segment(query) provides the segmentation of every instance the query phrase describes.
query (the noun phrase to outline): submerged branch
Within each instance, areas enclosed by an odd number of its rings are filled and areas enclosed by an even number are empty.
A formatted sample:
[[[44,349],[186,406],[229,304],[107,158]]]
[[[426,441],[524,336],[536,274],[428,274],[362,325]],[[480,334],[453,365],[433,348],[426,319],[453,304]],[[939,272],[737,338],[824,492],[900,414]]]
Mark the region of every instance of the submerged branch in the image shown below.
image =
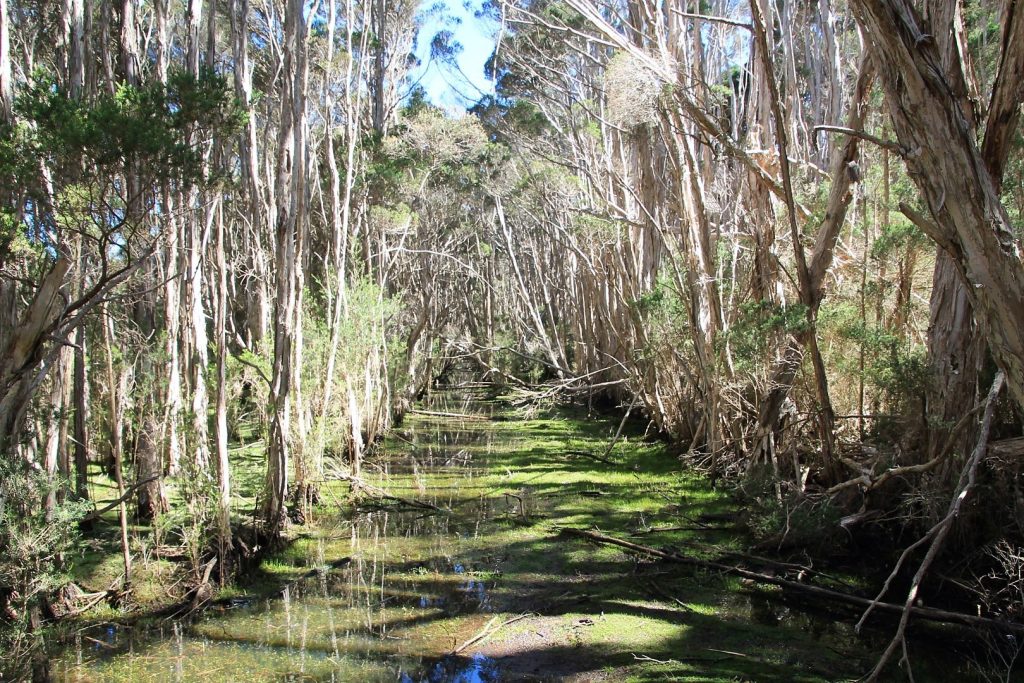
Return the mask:
[[[479,420],[486,421],[490,420],[490,417],[485,415],[480,415],[457,413],[434,411],[415,409],[411,409],[406,412],[413,414],[432,417],[446,417],[467,420]]]

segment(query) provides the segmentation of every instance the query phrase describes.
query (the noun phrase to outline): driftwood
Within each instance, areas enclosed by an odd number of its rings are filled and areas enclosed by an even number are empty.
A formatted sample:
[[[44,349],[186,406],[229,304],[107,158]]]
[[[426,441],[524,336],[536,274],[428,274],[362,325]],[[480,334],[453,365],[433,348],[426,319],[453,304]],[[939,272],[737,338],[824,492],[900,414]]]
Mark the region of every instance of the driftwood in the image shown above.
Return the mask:
[[[566,527],[559,530],[562,535],[577,537],[598,543],[618,546],[637,553],[651,556],[670,562],[719,571],[743,577],[754,581],[775,585],[811,596],[858,607],[872,607],[876,610],[901,615],[906,611],[911,616],[924,620],[978,627],[986,627],[1007,631],[1024,632],[1024,625],[956,612],[932,608],[885,603],[855,595],[786,579],[719,562],[690,557],[634,543],[588,530]]]

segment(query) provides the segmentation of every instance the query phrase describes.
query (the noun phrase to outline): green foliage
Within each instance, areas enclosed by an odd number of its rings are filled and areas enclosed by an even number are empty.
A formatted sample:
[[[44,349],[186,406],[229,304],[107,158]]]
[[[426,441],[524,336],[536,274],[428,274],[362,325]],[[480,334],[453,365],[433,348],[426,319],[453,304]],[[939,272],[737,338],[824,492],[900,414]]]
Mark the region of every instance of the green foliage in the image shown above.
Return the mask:
[[[1000,5],[979,0],[966,0],[963,4],[963,20],[968,33],[967,41],[972,57],[976,65],[975,72],[983,78],[982,91],[989,86],[996,72],[1001,49]]]
[[[268,426],[266,410],[269,400],[269,381],[272,375],[271,357],[272,351],[268,343],[259,345],[256,350],[243,349],[237,356],[229,357],[227,371],[228,407],[228,422],[234,432],[236,438],[240,438],[240,429],[243,424],[254,424],[257,428],[256,437],[264,436]]]
[[[424,109],[406,120],[402,130],[384,140],[375,162],[381,168],[373,170],[379,174],[386,170],[386,177],[396,184],[401,173],[410,172],[413,183],[418,186],[426,180],[426,187],[450,190],[468,190],[479,186],[507,156],[505,148],[490,141],[483,127],[475,117],[466,116],[456,119],[448,117],[434,109]]]
[[[19,189],[17,206],[0,207],[0,266],[19,260],[29,268],[45,268],[56,250],[66,247],[67,231],[87,234],[114,257],[131,257],[133,236],[151,241],[151,215],[147,189],[162,180],[192,184],[214,182],[216,170],[204,167],[202,153],[204,142],[214,135],[229,136],[244,124],[244,110],[234,99],[225,77],[206,71],[197,78],[179,71],[171,73],[166,84],[156,82],[136,87],[122,84],[113,92],[80,99],[70,97],[53,77],[41,72],[15,96],[16,124],[0,125],[0,186]],[[118,178],[131,177],[134,183],[126,187]]]
[[[767,465],[751,469],[741,487],[741,493],[746,497],[747,525],[752,535],[758,542],[806,549],[818,553],[828,551],[836,541],[836,533],[843,512],[831,503],[830,499],[813,500],[794,493],[782,492],[781,497],[775,485],[775,478]]]
[[[351,417],[346,396],[349,389],[360,398],[365,394],[367,378],[379,378],[382,372],[382,345],[385,341],[387,326],[401,310],[398,299],[383,296],[379,287],[367,279],[346,288],[344,305],[335,300],[334,305],[343,305],[337,336],[334,364],[331,377],[326,377],[331,349],[330,321],[326,306],[311,296],[306,297],[303,328],[304,332],[303,381],[306,395],[321,423],[315,426],[314,433],[324,435],[323,449],[326,453],[344,453],[350,434]],[[392,362],[403,356],[400,338],[387,356]],[[331,391],[331,400],[327,401],[328,384]]]
[[[118,169],[142,170],[153,179],[177,179],[193,182],[203,179],[202,156],[198,142],[215,133],[229,134],[241,128],[245,117],[244,109],[234,100],[225,77],[206,70],[197,78],[179,70],[171,73],[166,84],[154,82],[139,86],[120,84],[113,94],[101,94],[92,101],[68,97],[53,78],[40,74],[32,85],[16,98],[16,113],[24,122],[31,122],[31,133],[23,127],[7,132],[0,149],[12,149],[23,158],[49,160],[59,169],[82,177],[102,180]],[[7,174],[25,171],[0,155],[0,173]]]
[[[595,242],[606,242],[614,239],[623,229],[623,223],[611,219],[584,213],[577,213],[572,216],[572,227],[581,236]]]
[[[868,360],[865,364],[865,379],[877,388],[888,400],[890,405],[899,406],[910,400],[914,400],[923,395],[929,380],[929,368],[925,349],[895,335],[888,330],[872,326],[856,321],[844,326],[841,331],[847,338],[862,345]]]
[[[169,531],[178,539],[187,556],[190,570],[197,578],[204,560],[209,550],[214,547],[216,530],[218,490],[209,467],[201,467],[190,458],[183,458],[182,472],[175,480],[176,492],[182,504],[174,505],[153,524],[157,545],[161,536]]]
[[[749,371],[755,369],[768,353],[777,348],[777,341],[781,335],[801,334],[809,329],[806,306],[800,302],[782,306],[766,300],[744,302],[740,306],[737,318],[726,333],[718,340],[718,344],[728,344],[733,354],[737,369],[745,369]]]
[[[383,147],[383,140],[380,135],[372,134],[367,136],[362,140],[361,147],[367,158],[365,171],[362,175],[362,182],[382,195],[393,193],[401,186],[405,173],[414,166],[414,161],[411,156],[406,155],[386,154]]]
[[[685,295],[679,292],[671,278],[663,273],[648,292],[632,303],[646,320],[648,327],[648,347],[636,351],[637,358],[645,357],[654,358],[660,350],[669,349],[683,353],[692,352],[692,342],[690,338],[690,315]]]
[[[583,16],[574,9],[562,2],[554,2],[544,7],[543,14],[549,19],[560,24],[563,24],[571,28],[581,29],[587,25],[586,21]]]
[[[66,568],[58,562],[59,556],[69,551],[78,537],[78,522],[90,507],[87,502],[67,502],[55,505],[51,516],[47,516],[43,501],[57,490],[58,483],[39,470],[26,467],[8,456],[0,459],[0,604],[7,603],[7,619],[0,619],[0,650],[15,656],[23,652],[31,614],[39,609],[44,597],[52,594],[67,582]]]
[[[849,302],[842,303],[832,301],[823,306],[819,319],[819,328],[822,335],[831,335],[835,349],[830,365],[843,376],[853,379],[862,378],[868,393],[883,399],[892,412],[899,412],[923,395],[930,381],[930,370],[924,346],[862,319],[859,307]],[[863,355],[863,374],[860,368],[862,351]]]
[[[928,238],[911,222],[900,215],[896,215],[890,223],[875,240],[871,246],[871,257],[877,260],[884,259],[904,248],[923,247],[929,243]]]

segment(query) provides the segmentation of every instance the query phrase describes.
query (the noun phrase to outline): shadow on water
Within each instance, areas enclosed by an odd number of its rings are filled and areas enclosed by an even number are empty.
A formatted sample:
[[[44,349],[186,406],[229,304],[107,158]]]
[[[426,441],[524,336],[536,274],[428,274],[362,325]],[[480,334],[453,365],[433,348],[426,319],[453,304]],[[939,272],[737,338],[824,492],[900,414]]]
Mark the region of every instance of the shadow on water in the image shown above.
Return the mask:
[[[498,420],[466,420],[434,415],[412,415],[366,467],[367,479],[397,496],[428,502],[449,511],[412,510],[377,502],[358,509],[328,509],[288,548],[259,567],[264,595],[238,596],[205,612],[195,620],[132,625],[100,624],[82,630],[52,661],[56,681],[381,681],[482,683],[501,680],[686,680],[831,681],[857,678],[869,665],[877,644],[854,633],[847,614],[814,612],[773,592],[751,591],[722,577],[657,564],[555,535],[551,522],[626,532],[720,509],[724,503],[703,484],[678,472],[678,461],[650,449],[619,467],[587,459],[565,457],[571,449],[601,448],[616,424],[552,416],[520,421],[505,405],[475,397],[441,393],[426,408],[437,413],[485,415]],[[948,653],[938,670],[965,678]],[[922,675],[917,680],[949,680]]]
[[[401,673],[399,677],[400,683],[490,683],[501,680],[499,665],[494,659],[480,654],[475,654],[469,657],[447,656],[428,667],[426,673],[416,675],[405,672]]]

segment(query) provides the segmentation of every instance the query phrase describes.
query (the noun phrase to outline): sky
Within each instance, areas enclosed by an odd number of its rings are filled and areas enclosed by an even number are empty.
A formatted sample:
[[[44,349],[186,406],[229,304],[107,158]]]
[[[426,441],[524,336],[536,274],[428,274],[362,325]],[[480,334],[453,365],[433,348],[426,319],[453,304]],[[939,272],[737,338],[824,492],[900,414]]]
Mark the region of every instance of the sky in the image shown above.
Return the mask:
[[[484,77],[484,65],[494,49],[497,26],[489,20],[476,18],[473,13],[480,7],[480,0],[423,0],[420,7],[421,12],[440,5],[444,8],[442,13],[431,12],[429,18],[421,29],[417,49],[420,65],[412,74],[412,81],[419,79],[419,85],[425,89],[429,100],[434,104],[453,113],[461,113],[485,94],[493,94],[493,84]],[[430,60],[431,40],[437,32],[446,28],[452,31],[454,39],[463,47],[457,57],[458,69]]]

